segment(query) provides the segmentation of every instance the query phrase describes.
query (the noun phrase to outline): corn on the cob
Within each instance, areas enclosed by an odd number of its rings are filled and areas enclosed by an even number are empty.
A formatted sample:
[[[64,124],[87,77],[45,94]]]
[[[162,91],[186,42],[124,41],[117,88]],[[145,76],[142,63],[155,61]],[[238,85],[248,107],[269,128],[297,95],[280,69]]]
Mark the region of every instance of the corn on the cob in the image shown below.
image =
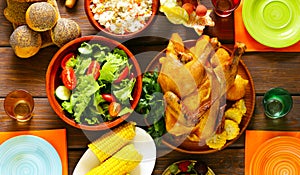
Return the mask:
[[[112,130],[112,131],[105,134],[101,137],[95,141],[89,144],[88,146],[92,151],[98,158],[100,162],[104,162],[106,159],[110,157],[119,150],[125,145],[129,143],[135,136],[135,123],[133,122],[128,122]]]
[[[129,172],[133,170],[141,161],[142,160],[142,156],[135,148],[133,144],[129,144],[124,147],[119,151],[100,165],[94,168],[85,175],[124,175]]]

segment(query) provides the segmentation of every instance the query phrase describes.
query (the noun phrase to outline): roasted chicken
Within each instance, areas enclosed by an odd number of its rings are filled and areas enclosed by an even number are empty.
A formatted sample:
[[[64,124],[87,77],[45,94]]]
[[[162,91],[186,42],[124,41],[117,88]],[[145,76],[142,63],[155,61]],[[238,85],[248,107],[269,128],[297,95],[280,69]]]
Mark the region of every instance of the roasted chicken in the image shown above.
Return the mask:
[[[165,56],[160,58],[161,69],[158,77],[158,81],[163,91],[166,104],[165,119],[167,131],[171,134],[177,136],[186,135],[191,140],[205,143],[205,139],[211,136],[218,129],[217,123],[221,123],[226,103],[226,92],[234,83],[237,74],[238,64],[241,56],[244,52],[246,48],[244,44],[240,43],[236,45],[232,55],[229,55],[228,51],[223,48],[217,38],[211,38],[205,35],[200,37],[192,48],[186,48],[180,36],[175,32],[171,38],[167,47]]]

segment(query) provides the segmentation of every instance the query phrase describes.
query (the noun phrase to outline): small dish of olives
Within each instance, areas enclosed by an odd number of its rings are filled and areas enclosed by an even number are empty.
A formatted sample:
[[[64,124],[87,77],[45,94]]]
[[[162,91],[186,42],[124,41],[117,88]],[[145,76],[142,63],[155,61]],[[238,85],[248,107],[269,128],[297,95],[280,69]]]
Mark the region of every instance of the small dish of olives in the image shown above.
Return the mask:
[[[209,168],[205,162],[200,160],[183,160],[175,162],[168,166],[162,174],[163,175],[215,175],[213,171]]]

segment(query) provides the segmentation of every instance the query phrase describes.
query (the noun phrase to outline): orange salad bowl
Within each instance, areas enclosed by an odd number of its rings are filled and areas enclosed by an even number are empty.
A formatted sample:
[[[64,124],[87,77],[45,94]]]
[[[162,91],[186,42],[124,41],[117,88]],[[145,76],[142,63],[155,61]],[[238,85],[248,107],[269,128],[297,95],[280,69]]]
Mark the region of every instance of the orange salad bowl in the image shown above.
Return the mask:
[[[118,42],[114,40],[101,36],[85,36],[71,41],[59,49],[50,62],[47,70],[46,77],[46,90],[48,99],[51,106],[57,115],[65,122],[74,127],[85,130],[93,130],[91,131],[99,130],[103,130],[111,128],[116,126],[121,123],[129,117],[132,112],[128,112],[116,117],[111,120],[103,120],[96,124],[90,124],[78,122],[74,120],[74,116],[62,108],[62,100],[58,98],[55,92],[58,86],[64,85],[62,78],[62,73],[63,69],[61,65],[62,60],[69,54],[78,52],[78,49],[84,42],[92,44],[99,44],[103,46],[107,46],[111,50],[116,48],[124,51],[128,58],[128,63],[130,66],[130,74],[126,77],[136,78],[131,92],[132,99],[128,102],[129,106],[128,109],[133,111],[137,105],[141,94],[142,87],[142,83],[141,72],[140,67],[135,57],[125,46]],[[71,93],[74,91],[72,89]],[[113,94],[113,92],[110,93]]]

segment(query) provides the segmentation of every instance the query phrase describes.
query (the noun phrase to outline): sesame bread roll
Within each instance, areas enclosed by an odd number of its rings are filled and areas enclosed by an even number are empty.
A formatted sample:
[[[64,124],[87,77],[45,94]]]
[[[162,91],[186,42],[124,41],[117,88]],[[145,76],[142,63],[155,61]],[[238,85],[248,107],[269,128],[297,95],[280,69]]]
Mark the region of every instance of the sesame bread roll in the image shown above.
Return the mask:
[[[59,47],[61,47],[68,42],[81,36],[81,30],[78,24],[74,21],[70,19],[64,18],[60,18],[57,22],[57,24],[51,30],[51,34],[52,42]]]
[[[27,25],[33,30],[36,31],[41,32],[49,30],[53,28],[56,24],[59,17],[59,14],[55,7],[50,4],[51,3],[43,2],[38,2],[31,5],[30,5],[26,12],[26,17],[25,15]]]
[[[32,30],[27,25],[24,25],[17,27],[11,35],[10,38],[10,44],[12,47],[16,55],[21,58],[28,58],[34,55],[40,50],[42,43],[42,39],[40,33]]]

